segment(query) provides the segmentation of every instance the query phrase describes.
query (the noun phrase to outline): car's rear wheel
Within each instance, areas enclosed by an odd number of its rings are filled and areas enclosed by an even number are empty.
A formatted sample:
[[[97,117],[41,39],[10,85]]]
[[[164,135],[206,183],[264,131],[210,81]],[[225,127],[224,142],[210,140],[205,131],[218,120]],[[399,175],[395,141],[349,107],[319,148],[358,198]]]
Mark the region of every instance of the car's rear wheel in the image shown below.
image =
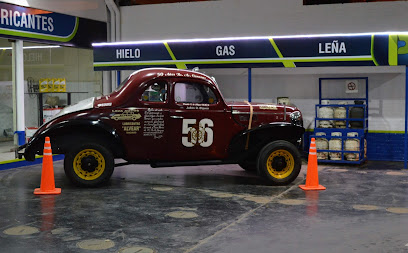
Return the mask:
[[[283,140],[278,140],[270,143],[263,147],[258,156],[258,172],[262,178],[266,179],[269,182],[274,185],[286,185],[294,181],[300,172],[301,166],[301,156],[299,152],[295,146],[291,143]]]
[[[114,158],[112,152],[103,145],[94,143],[84,143],[73,148],[65,155],[64,166],[65,175],[70,179],[70,181],[79,186],[90,187],[98,186],[108,181],[112,174],[114,169]]]

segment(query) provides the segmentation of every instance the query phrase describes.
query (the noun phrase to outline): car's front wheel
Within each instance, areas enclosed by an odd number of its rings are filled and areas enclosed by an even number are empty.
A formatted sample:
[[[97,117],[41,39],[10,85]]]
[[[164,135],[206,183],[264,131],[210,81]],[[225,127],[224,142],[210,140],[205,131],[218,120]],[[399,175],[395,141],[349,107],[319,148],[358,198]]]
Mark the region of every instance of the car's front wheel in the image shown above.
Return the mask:
[[[112,174],[114,169],[114,158],[112,152],[103,145],[95,143],[84,143],[74,147],[65,155],[64,166],[65,175],[70,179],[70,181],[79,186],[90,187],[98,186],[108,181]]]
[[[278,140],[270,143],[263,147],[258,156],[258,160],[257,164],[258,168],[258,172],[262,178],[264,178],[269,182],[274,185],[286,185],[292,182],[296,179],[300,172],[301,168],[301,156],[299,152],[295,146],[291,143],[283,140]]]
[[[243,169],[248,172],[256,172],[256,166],[255,162],[249,162],[245,161],[240,163],[239,162],[239,166]]]

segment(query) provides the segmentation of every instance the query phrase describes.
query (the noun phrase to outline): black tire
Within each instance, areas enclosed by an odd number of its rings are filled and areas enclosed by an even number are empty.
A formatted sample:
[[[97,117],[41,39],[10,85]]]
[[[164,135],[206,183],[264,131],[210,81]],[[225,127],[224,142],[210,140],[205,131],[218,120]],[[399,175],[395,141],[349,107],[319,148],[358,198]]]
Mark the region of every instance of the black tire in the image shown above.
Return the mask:
[[[246,162],[242,162],[238,164],[240,165],[239,166],[246,171],[251,173],[256,172],[256,164],[254,163]]]
[[[259,153],[257,162],[259,175],[273,185],[285,185],[289,184],[295,180],[299,174],[301,169],[301,156],[296,146],[291,143],[287,141],[279,140],[270,143],[263,147]]]
[[[104,146],[97,143],[86,142],[76,146],[71,149],[65,154],[64,165],[64,170],[66,175],[70,180],[70,181],[76,185],[84,187],[94,187],[99,186],[107,182],[110,178],[114,169],[114,157],[111,151]]]

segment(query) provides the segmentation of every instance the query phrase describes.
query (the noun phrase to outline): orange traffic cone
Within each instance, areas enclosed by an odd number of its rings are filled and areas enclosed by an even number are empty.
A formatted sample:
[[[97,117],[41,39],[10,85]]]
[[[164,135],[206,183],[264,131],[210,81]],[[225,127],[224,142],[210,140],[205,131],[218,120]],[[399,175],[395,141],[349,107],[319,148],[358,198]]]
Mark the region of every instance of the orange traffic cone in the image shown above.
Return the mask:
[[[318,174],[317,157],[315,139],[316,138],[312,138],[311,141],[308,160],[307,174],[306,179],[306,184],[304,185],[299,185],[300,188],[304,190],[324,190],[327,188],[319,184]]]
[[[45,140],[43,156],[42,174],[41,179],[41,184],[40,188],[36,188],[33,193],[37,195],[50,194],[61,194],[61,188],[55,188],[54,175],[53,167],[52,152],[51,148],[50,139],[49,137],[46,137]]]

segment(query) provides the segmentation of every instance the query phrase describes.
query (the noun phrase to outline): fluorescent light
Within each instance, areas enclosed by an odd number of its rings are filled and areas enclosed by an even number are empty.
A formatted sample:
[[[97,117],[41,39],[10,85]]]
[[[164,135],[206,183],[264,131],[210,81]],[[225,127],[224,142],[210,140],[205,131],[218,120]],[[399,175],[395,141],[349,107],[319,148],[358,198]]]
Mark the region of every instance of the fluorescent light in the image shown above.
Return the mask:
[[[223,41],[246,40],[267,39],[274,38],[272,39],[287,38],[302,38],[325,37],[350,36],[360,36],[383,35],[408,35],[408,32],[377,32],[373,33],[349,33],[327,34],[320,34],[298,35],[292,35],[270,36],[260,36],[238,37],[212,38],[204,38],[182,39],[156,40],[134,41],[117,42],[97,43],[92,43],[93,47],[103,46],[126,45],[149,44],[157,44],[167,42],[167,43],[176,42],[198,42],[219,41]]]
[[[61,46],[26,46],[28,47],[23,47],[23,49],[43,49],[54,48],[58,48]],[[13,48],[11,47],[0,47],[0,50],[10,50]]]
[[[23,47],[23,49],[39,49],[54,48],[59,48],[61,47],[57,45],[55,46],[33,46]]]

